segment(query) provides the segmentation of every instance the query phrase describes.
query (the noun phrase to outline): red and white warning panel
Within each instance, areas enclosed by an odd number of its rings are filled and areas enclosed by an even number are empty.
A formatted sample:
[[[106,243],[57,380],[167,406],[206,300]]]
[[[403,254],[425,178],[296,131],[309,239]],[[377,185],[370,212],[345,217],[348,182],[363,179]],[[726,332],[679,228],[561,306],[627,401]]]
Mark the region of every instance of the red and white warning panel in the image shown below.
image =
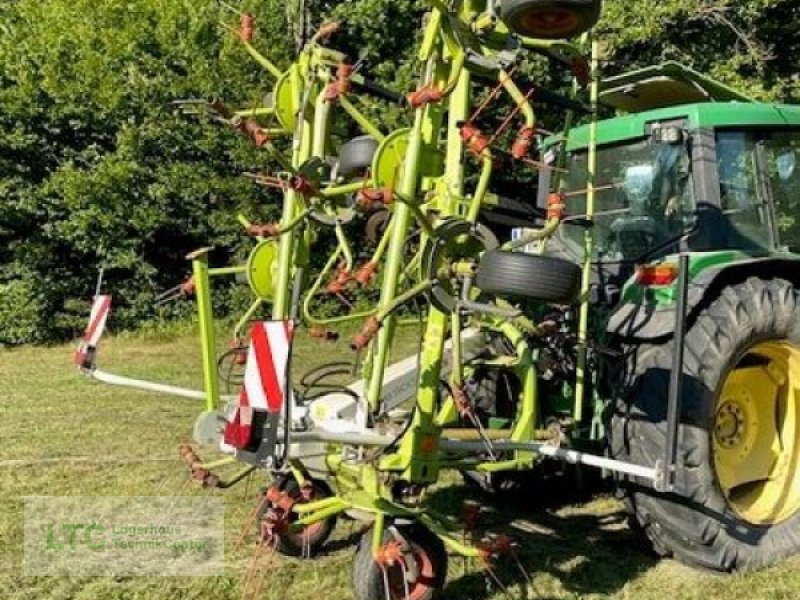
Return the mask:
[[[104,331],[110,311],[111,303],[111,294],[103,294],[101,295],[96,295],[93,302],[90,314],[89,322],[79,346],[74,356],[74,360],[75,364],[84,369],[92,369],[97,347],[100,339]]]
[[[287,373],[293,333],[292,321],[264,321],[255,323],[251,328],[249,345],[243,386],[240,393],[238,405],[229,418],[224,430],[224,442],[240,450],[257,451],[264,456],[273,456],[277,441],[277,431],[285,404],[292,401],[292,392]]]

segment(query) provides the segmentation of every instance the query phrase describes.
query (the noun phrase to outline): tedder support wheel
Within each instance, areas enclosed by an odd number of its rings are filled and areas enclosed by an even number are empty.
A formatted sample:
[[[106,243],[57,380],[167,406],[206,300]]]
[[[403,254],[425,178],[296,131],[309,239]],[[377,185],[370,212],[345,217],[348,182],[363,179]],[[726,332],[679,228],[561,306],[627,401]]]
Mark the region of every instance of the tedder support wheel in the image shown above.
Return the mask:
[[[339,154],[337,173],[341,176],[350,176],[361,173],[370,167],[374,156],[378,146],[378,142],[372,137],[367,135],[363,135],[351,139],[341,146]]]
[[[570,304],[576,300],[580,289],[581,270],[578,265],[567,260],[550,256],[529,254],[524,252],[511,252],[496,250],[487,252],[481,257],[476,277],[476,285],[484,292],[501,296],[520,297],[558,304]]]
[[[628,507],[661,555],[672,555],[691,564],[720,571],[743,570],[764,567],[785,556],[800,552],[800,300],[794,286],[783,279],[751,279],[725,288],[698,316],[686,333],[684,379],[675,494],[658,494],[644,482],[629,479],[621,482]],[[673,348],[672,342],[631,348],[632,376],[627,397],[620,401],[611,424],[611,450],[616,458],[651,466],[664,455],[668,383]]]
[[[336,526],[336,517],[332,517],[305,527],[301,531],[281,535],[278,539],[277,550],[284,555],[296,557],[311,557],[316,555],[327,541]],[[288,477],[280,486],[283,491],[296,498],[297,503],[322,499],[331,495],[331,491],[325,483],[313,479],[307,492],[303,490],[294,478]],[[258,516],[258,522],[261,522],[269,510],[275,508],[268,504],[263,507]],[[290,523],[297,519],[297,515],[293,512],[288,519]],[[302,498],[305,493],[308,498]]]
[[[581,34],[595,25],[600,16],[602,8],[602,0],[501,0],[501,18],[511,30],[520,35],[543,39],[553,39],[570,38]]]
[[[447,571],[447,553],[441,540],[427,528],[417,524],[388,527],[384,534],[382,547],[378,557],[374,556],[372,548],[373,530],[369,529],[363,534],[355,554],[353,566],[353,583],[356,600],[431,600],[439,598],[445,582]]]

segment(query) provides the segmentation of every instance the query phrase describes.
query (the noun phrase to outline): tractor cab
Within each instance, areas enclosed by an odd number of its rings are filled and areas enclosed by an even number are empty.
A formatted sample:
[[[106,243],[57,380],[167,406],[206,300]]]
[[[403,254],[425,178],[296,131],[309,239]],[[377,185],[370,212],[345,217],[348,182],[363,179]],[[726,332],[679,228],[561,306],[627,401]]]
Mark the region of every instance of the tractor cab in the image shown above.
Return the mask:
[[[595,174],[590,178],[592,126],[575,127],[567,137],[566,171],[560,184],[569,217],[592,220],[591,259],[613,279],[626,279],[637,265],[649,263],[679,251],[698,252],[733,250],[752,257],[765,256],[796,244],[794,238],[780,235],[790,224],[778,218],[778,211],[790,212],[800,192],[800,107],[753,102],[724,86],[673,63],[605,80],[601,86],[600,102],[618,110],[638,111],[598,122],[594,133],[596,141]],[[559,238],[568,252],[580,260],[585,256],[585,235],[579,227],[563,227]],[[587,190],[587,181],[592,181],[593,192]]]

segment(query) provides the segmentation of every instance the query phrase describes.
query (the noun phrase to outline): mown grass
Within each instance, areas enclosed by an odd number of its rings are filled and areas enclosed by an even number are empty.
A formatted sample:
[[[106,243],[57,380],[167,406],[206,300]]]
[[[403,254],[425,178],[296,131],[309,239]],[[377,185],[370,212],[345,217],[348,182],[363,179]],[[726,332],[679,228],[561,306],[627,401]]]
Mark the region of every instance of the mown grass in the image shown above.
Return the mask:
[[[71,347],[0,349],[0,600],[46,599],[67,600],[164,600],[168,599],[239,600],[243,592],[241,582],[252,547],[234,548],[240,528],[252,508],[259,480],[225,491],[209,492],[186,485],[186,469],[176,456],[177,444],[189,440],[200,402],[105,386],[79,376],[70,363]],[[499,575],[514,597],[561,600],[578,598],[743,600],[800,598],[800,560],[795,559],[758,573],[722,577],[695,571],[669,560],[656,560],[640,537],[628,529],[619,503],[609,496],[600,496],[583,503],[559,506],[548,500],[549,486],[514,499],[488,501],[484,496],[484,523],[494,531],[509,531],[520,543],[520,558],[532,581],[527,585],[512,560],[504,560],[499,566]],[[218,494],[225,499],[226,547],[226,575],[219,577],[140,577],[52,578],[23,576],[23,498],[27,495],[201,495]],[[325,596],[330,599],[351,599],[350,564],[359,526],[345,521],[339,526],[329,550],[311,563],[273,555],[264,561],[265,582],[262,599]],[[197,352],[192,336],[157,335],[146,338],[122,337],[105,339],[100,361],[106,369],[133,375],[137,374],[197,387],[200,381]],[[489,600],[509,597],[491,586],[478,566],[452,557],[446,599]],[[353,360],[345,340],[327,346],[300,338],[294,365],[308,365],[331,360]],[[431,501],[441,508],[456,510],[470,493],[454,475],[434,489]],[[405,351],[412,348],[417,339],[415,333],[404,336]]]

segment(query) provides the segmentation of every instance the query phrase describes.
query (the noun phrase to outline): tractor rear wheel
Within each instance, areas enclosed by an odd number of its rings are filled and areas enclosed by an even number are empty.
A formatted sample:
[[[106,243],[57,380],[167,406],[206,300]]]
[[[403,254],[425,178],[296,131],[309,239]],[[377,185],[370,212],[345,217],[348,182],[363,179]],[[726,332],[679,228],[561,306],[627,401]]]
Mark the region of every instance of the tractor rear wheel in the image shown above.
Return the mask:
[[[794,286],[783,279],[752,279],[724,288],[690,326],[686,334],[684,380],[675,493],[657,494],[648,483],[631,477],[621,481],[627,506],[658,552],[697,566],[722,571],[758,569],[800,551],[800,300]],[[611,451],[615,458],[651,466],[664,455],[668,385],[673,343],[632,347],[632,368],[627,397],[620,401],[611,424]]]

